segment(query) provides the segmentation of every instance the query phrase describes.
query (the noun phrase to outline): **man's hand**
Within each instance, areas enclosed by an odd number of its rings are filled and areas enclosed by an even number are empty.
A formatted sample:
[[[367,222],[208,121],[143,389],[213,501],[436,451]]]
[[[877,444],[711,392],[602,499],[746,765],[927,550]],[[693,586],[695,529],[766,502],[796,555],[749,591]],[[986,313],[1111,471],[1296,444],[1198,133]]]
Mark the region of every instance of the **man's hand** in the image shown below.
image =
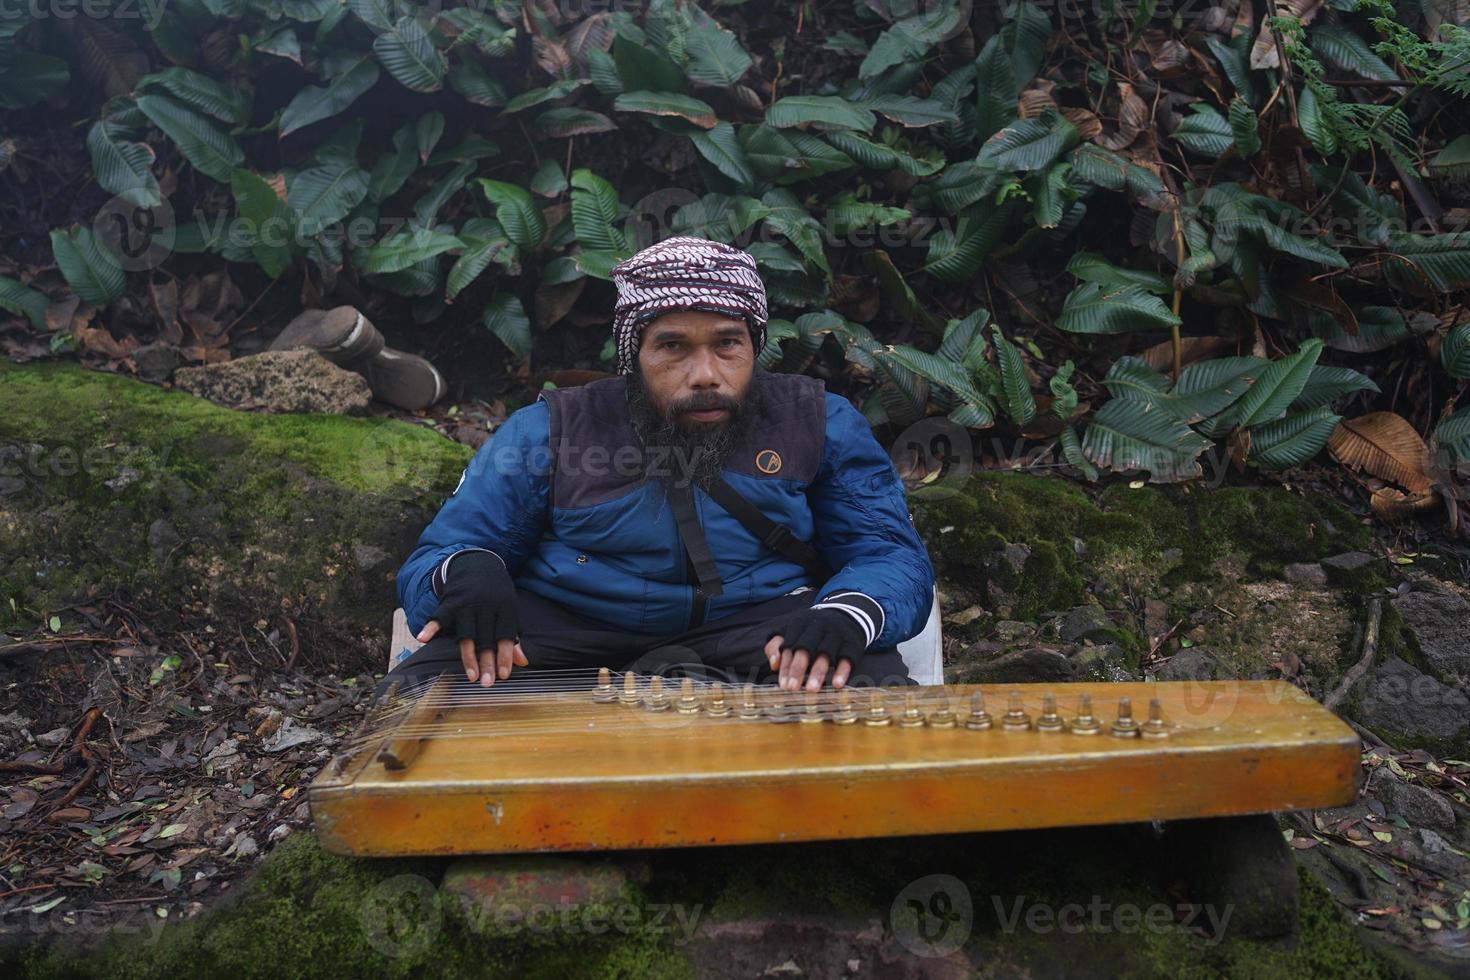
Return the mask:
[[[478,681],[485,687],[492,686],[497,678],[508,679],[513,665],[528,666],[528,661],[517,638],[519,629],[515,587],[502,561],[490,552],[468,551],[456,554],[450,562],[434,616],[418,634],[417,639],[425,643],[448,628],[458,640],[462,661],[468,681]]]
[[[765,652],[771,669],[778,672],[780,688],[793,691],[800,689],[805,681],[806,690],[815,691],[820,689],[830,670],[832,688],[843,688],[851,673],[853,659],[861,655],[867,646],[864,630],[853,617],[838,609],[813,609],[809,608],[784,615],[769,623]]]

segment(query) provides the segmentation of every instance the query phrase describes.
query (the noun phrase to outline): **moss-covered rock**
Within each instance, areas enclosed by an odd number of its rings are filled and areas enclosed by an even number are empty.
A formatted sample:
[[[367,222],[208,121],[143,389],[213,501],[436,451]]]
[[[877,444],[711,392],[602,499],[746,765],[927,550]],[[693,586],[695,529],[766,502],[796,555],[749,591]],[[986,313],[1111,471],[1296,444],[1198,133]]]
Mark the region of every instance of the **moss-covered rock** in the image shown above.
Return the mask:
[[[381,635],[394,605],[392,582],[398,563],[463,469],[470,451],[422,428],[390,420],[356,420],[324,415],[267,416],[224,410],[190,396],[67,365],[41,364],[18,367],[0,361],[0,630],[34,630],[56,611],[101,595],[122,596],[159,616],[252,622],[284,613],[301,625]]]

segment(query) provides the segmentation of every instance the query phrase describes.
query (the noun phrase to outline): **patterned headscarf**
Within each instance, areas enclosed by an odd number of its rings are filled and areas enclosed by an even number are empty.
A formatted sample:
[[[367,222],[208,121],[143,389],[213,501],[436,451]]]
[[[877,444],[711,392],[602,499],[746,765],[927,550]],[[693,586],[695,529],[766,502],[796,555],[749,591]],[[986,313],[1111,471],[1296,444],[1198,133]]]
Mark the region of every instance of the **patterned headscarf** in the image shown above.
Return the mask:
[[[677,310],[693,310],[724,314],[747,321],[757,354],[764,348],[768,313],[765,288],[750,254],[725,244],[692,237],[672,237],[643,250],[612,268],[612,278],[617,290],[613,330],[616,343],[619,373],[628,374],[635,371],[643,326],[661,314]]]

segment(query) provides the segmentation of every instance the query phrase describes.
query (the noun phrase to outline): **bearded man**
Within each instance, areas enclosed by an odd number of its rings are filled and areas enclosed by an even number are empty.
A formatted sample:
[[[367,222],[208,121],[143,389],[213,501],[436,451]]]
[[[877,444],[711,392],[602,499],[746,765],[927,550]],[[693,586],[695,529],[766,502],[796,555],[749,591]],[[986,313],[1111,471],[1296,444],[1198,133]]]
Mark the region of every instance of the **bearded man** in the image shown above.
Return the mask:
[[[766,343],[767,302],[754,260],[741,249],[682,236],[656,244],[613,268],[618,375],[575,388],[542,391],[536,402],[513,413],[479,452],[397,576],[399,599],[422,646],[388,675],[408,680],[454,668],[487,687],[514,671],[601,667],[690,673],[736,683],[776,681],[787,690],[908,682],[896,644],[920,632],[930,611],[934,569],[908,515],[904,487],[861,413],[814,378],[761,371],[756,362]]]

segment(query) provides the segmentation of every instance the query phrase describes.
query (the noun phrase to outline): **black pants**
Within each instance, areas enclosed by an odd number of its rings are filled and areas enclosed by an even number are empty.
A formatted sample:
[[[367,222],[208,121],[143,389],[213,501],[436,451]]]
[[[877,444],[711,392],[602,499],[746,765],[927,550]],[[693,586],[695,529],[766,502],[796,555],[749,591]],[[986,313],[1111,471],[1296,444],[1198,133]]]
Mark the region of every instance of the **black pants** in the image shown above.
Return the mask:
[[[811,605],[813,592],[785,595],[744,608],[681,633],[662,636],[624,632],[589,623],[561,605],[522,588],[517,597],[522,643],[530,667],[516,667],[512,676],[542,670],[603,667],[679,677],[688,676],[731,683],[775,683],[776,677],[765,658],[766,624],[776,616]],[[447,671],[463,672],[457,639],[439,635],[396,665],[378,686],[380,692],[396,681],[408,686]],[[912,684],[896,646],[866,651],[854,664],[849,686],[884,686]]]

